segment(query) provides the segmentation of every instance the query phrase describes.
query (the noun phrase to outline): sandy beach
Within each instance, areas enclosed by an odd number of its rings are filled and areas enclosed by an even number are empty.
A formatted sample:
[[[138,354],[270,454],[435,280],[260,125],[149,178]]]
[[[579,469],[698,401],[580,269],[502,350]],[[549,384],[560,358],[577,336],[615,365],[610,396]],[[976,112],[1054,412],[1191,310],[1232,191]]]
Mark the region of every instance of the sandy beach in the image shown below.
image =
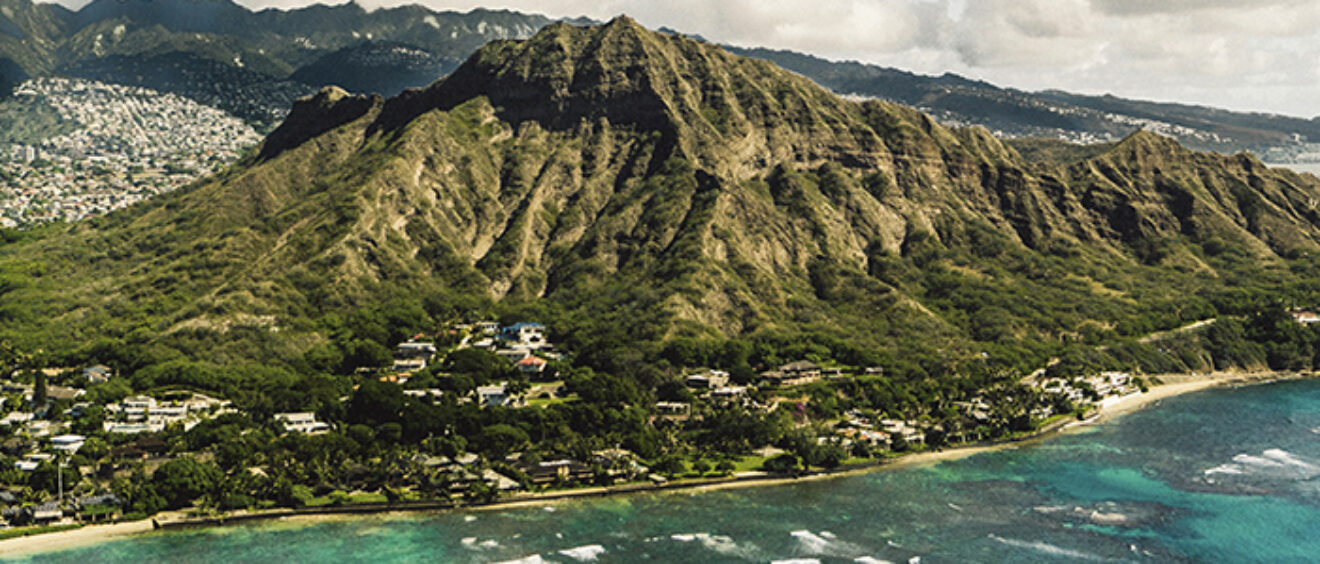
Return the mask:
[[[111,539],[152,531],[153,527],[150,518],[139,521],[100,525],[90,525],[77,529],[8,539],[0,541],[0,557],[15,557],[44,552],[63,550],[96,544]]]
[[[462,510],[487,510],[552,504],[568,500],[634,493],[683,493],[778,485],[795,482],[833,479],[878,471],[927,465],[964,458],[991,451],[1017,448],[1044,440],[1061,433],[1075,432],[1153,405],[1172,397],[1216,387],[1247,385],[1273,381],[1311,378],[1312,374],[1222,372],[1210,374],[1183,374],[1161,375],[1158,384],[1151,385],[1148,391],[1109,399],[1101,403],[1095,414],[1083,421],[1061,421],[1031,437],[993,444],[975,444],[917,453],[860,466],[790,478],[780,477],[758,472],[732,478],[673,483],[662,488],[636,484],[621,486],[584,488],[508,498],[491,504],[463,507]],[[10,539],[0,541],[0,556],[16,556],[88,546],[112,539],[153,531],[152,519],[133,522],[104,525],[90,525],[79,529]],[[262,514],[261,518],[301,521],[312,521],[341,517],[333,514],[300,514],[293,510],[284,509]],[[179,513],[159,514],[156,519],[167,527],[190,524],[190,520]],[[406,513],[409,508],[396,506],[382,509],[379,513]],[[361,517],[360,513],[342,518]],[[420,508],[413,511],[436,511]]]

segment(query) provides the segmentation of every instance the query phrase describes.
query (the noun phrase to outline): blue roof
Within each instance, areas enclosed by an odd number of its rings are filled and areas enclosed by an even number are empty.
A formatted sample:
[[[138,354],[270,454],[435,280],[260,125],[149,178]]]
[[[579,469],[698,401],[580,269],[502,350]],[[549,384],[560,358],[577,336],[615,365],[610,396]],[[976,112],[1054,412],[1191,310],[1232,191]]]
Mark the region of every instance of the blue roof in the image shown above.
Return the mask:
[[[539,323],[533,322],[519,322],[512,325],[505,327],[504,330],[519,330],[525,327],[529,328],[540,329],[545,329],[545,326]]]

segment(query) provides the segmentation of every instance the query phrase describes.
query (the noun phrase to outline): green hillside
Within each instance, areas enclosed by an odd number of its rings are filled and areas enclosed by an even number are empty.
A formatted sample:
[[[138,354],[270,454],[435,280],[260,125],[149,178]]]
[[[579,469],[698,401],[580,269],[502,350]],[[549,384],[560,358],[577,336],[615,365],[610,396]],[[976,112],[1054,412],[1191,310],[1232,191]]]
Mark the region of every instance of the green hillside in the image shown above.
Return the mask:
[[[195,186],[85,224],[25,234],[0,249],[3,338],[14,347],[66,361],[100,360],[129,371],[178,360],[238,366],[257,361],[299,373],[349,371],[363,340],[389,346],[411,332],[486,313],[548,323],[580,363],[653,387],[685,366],[711,365],[747,371],[805,357],[860,366],[883,365],[896,383],[931,392],[944,388],[973,389],[1025,373],[1058,356],[1109,344],[1095,364],[1197,368],[1215,360],[1202,351],[1185,357],[1134,342],[1134,337],[1210,317],[1248,313],[1266,303],[1315,299],[1313,252],[1320,247],[1317,179],[1267,168],[1252,157],[1193,153],[1155,134],[1138,133],[1093,157],[1028,160],[981,129],[946,129],[914,110],[885,103],[844,101],[798,75],[690,39],[652,33],[623,17],[601,27],[549,26],[531,40],[496,42],[478,51],[448,79],[389,100],[327,89],[298,103],[287,121],[241,165]]]

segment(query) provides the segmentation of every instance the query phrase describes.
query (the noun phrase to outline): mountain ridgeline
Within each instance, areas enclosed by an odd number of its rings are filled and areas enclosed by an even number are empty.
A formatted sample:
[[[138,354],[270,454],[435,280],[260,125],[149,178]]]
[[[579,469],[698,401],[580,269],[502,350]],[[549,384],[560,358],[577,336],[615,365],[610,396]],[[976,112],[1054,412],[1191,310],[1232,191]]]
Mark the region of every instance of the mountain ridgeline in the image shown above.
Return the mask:
[[[949,73],[934,77],[857,62],[835,62],[796,52],[758,48],[725,47],[736,54],[764,59],[809,77],[837,93],[873,97],[919,108],[946,124],[972,124],[984,126],[1003,136],[1054,138],[1089,144],[1123,137],[1137,128],[1151,128],[1172,136],[1189,147],[1226,153],[1248,150],[1282,159],[1291,158],[1291,154],[1312,150],[1304,142],[1320,142],[1320,117],[1309,119],[1261,113],[1235,112],[1201,106],[1126,99],[1113,96],[1085,96],[1054,90],[1029,92],[1003,87]]]
[[[0,89],[29,76],[62,75],[149,88],[184,95],[256,122],[279,123],[293,100],[332,83],[357,92],[393,95],[408,87],[424,86],[450,71],[479,46],[493,39],[527,38],[552,20],[542,16],[503,11],[441,12],[413,6],[368,11],[353,2],[335,6],[316,5],[299,9],[253,11],[229,0],[95,0],[75,13],[53,4],[38,4],[28,0],[0,0]]]
[[[1113,343],[1113,362],[1161,362],[1193,367],[1219,361],[1207,352],[1156,352],[1128,338],[1205,318],[1242,312],[1261,301],[1315,296],[1312,256],[1320,249],[1320,179],[1265,167],[1253,157],[1192,153],[1168,138],[1140,131],[1099,153],[1043,152],[1031,161],[981,128],[949,129],[909,107],[843,100],[805,78],[692,39],[648,31],[625,17],[598,27],[552,23],[529,40],[491,42],[434,85],[389,99],[328,88],[301,101],[251,158],[203,183],[114,215],[1,246],[6,339],[68,343],[64,354],[94,356],[97,351],[135,349],[150,362],[185,357],[223,363],[259,360],[300,366],[358,311],[396,304],[417,314],[392,317],[401,332],[418,316],[460,316],[484,310],[547,322],[586,363],[617,372],[732,362],[700,347],[730,339],[783,343],[783,357],[806,355],[879,365],[914,378],[968,373],[998,378],[1081,344]]]

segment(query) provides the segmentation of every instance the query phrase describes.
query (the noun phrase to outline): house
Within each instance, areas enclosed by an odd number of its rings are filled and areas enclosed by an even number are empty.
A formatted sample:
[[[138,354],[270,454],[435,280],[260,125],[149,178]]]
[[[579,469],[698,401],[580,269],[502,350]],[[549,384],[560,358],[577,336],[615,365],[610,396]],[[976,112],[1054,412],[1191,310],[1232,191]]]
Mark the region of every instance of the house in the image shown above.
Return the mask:
[[[52,400],[72,400],[84,394],[85,391],[81,389],[58,386],[53,386],[48,386],[48,398]]]
[[[103,430],[108,433],[115,434],[126,434],[157,433],[164,430],[165,425],[161,423],[137,422],[119,422],[107,421],[103,423]]]
[[[419,370],[425,367],[436,354],[437,350],[434,343],[410,340],[398,345],[394,352],[393,370],[402,372]]]
[[[330,427],[327,423],[317,421],[314,413],[308,412],[292,412],[275,414],[273,418],[282,424],[286,432],[297,432],[309,434],[328,431]]]
[[[534,485],[544,485],[559,482],[588,481],[594,477],[594,472],[590,467],[580,462],[569,459],[559,459],[561,460],[544,461],[534,464],[523,466],[522,470],[528,475]]]
[[[492,321],[488,321],[484,322],[479,322],[475,324],[476,330],[481,333],[489,334],[493,334],[499,331],[499,323]]]
[[[494,351],[496,355],[509,361],[515,364],[531,356],[531,352],[527,349],[523,348],[524,349],[506,349]]]
[[[522,348],[538,348],[547,347],[548,343],[545,336],[545,326],[539,323],[527,322],[520,322],[503,328],[500,332],[500,339]]]
[[[729,374],[725,371],[711,370],[706,372],[689,376],[685,382],[688,387],[700,389],[713,389],[727,386],[729,382]]]
[[[404,395],[417,398],[429,398],[433,400],[438,400],[444,395],[445,391],[437,388],[429,388],[427,389],[411,389],[403,390]]]
[[[114,493],[106,493],[104,494],[83,496],[76,499],[75,502],[78,507],[83,508],[95,505],[110,505],[117,506],[123,503]]]
[[[539,374],[544,372],[548,363],[545,359],[530,355],[514,363],[519,372],[530,374]]]
[[[125,414],[144,414],[148,411],[155,409],[157,402],[154,398],[147,396],[136,396],[127,398],[120,402],[119,407]]]
[[[30,421],[35,417],[33,413],[23,412],[11,412],[2,419],[0,419],[0,425],[11,426],[24,424]]]
[[[712,398],[728,401],[746,397],[748,389],[744,386],[723,386],[714,389],[711,393]]]
[[[44,420],[34,420],[29,422],[24,426],[24,430],[29,436],[36,437],[44,437],[49,435],[53,432],[58,429],[57,424]]]
[[[437,349],[434,343],[410,340],[398,345],[394,352],[395,359],[406,358],[421,358],[429,361],[437,353]]]
[[[487,483],[493,486],[499,491],[514,491],[522,488],[521,484],[490,469],[485,469],[482,473],[481,478]]]
[[[126,459],[156,457],[162,456],[168,452],[168,445],[162,440],[153,436],[145,436],[137,439],[133,442],[113,448],[110,453],[112,458],[121,460]]]
[[[818,365],[810,361],[803,360],[783,365],[776,370],[764,372],[760,375],[764,381],[772,385],[788,387],[804,385],[820,380],[821,370]]]
[[[397,358],[392,362],[391,370],[397,372],[413,372],[426,368],[427,360],[420,358]]]
[[[507,383],[502,383],[498,384],[478,387],[476,391],[480,407],[487,407],[518,407],[521,403],[519,397],[510,395],[507,391]]]
[[[40,524],[53,522],[63,518],[63,512],[58,501],[51,501],[31,508],[32,513],[31,521]]]
[[[1293,309],[1290,313],[1296,322],[1302,324],[1307,325],[1315,323],[1320,323],[1320,314],[1307,310]]]
[[[53,437],[51,440],[53,448],[70,454],[74,453],[82,446],[86,439],[83,435],[65,434]]]
[[[122,502],[114,493],[78,497],[75,501],[79,520],[93,522],[113,519],[119,512]]]
[[[662,401],[655,404],[656,412],[660,417],[685,419],[690,416],[691,410],[691,405],[685,402],[674,402]]]
[[[94,384],[107,382],[113,374],[111,369],[107,366],[98,364],[90,367],[84,368],[83,373],[83,378],[89,383]]]
[[[819,377],[821,374],[821,367],[815,363],[807,360],[803,360],[785,364],[779,368],[780,371],[791,376],[798,377]]]

